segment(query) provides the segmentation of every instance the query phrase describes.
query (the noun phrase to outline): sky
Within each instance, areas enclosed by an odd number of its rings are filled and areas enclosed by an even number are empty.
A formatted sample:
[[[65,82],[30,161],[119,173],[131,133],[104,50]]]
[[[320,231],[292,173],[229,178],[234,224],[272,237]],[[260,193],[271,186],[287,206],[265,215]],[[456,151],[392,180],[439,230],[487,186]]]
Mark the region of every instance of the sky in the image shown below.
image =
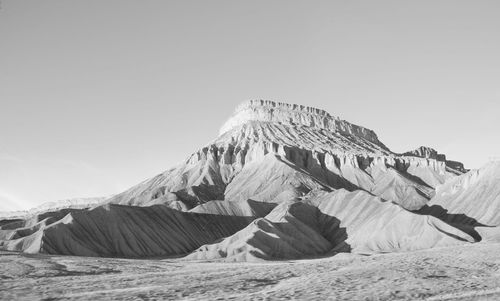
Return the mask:
[[[373,129],[384,143],[395,152],[403,152],[426,144],[471,168],[478,168],[492,160],[500,158],[500,32],[500,1],[425,0],[421,1],[294,1],[182,0],[176,1],[84,0],[2,0],[0,10],[0,210],[25,209],[47,201],[79,197],[105,196],[120,192],[171,167],[216,137],[220,127],[238,104],[250,99],[267,99],[318,107],[351,122]]]

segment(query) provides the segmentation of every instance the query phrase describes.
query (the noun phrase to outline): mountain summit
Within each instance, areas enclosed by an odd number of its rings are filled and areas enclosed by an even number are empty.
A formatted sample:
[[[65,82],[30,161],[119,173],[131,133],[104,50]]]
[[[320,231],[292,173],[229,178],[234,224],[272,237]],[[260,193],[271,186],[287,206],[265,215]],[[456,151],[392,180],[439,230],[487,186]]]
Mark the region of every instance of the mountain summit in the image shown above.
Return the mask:
[[[264,100],[252,100],[242,104],[235,110],[233,116],[220,128],[220,135],[234,128],[253,121],[256,122],[280,124],[290,126],[302,126],[315,128],[321,130],[340,133],[344,135],[353,135],[364,139],[385,148],[373,131],[357,125],[352,124],[337,117],[332,116],[327,112],[323,110],[307,106]]]
[[[250,260],[296,258],[346,252],[388,252],[476,242],[487,237],[499,237],[494,224],[486,231],[476,230],[487,225],[479,223],[475,217],[493,223],[497,218],[483,212],[488,208],[463,205],[481,201],[480,191],[467,185],[471,176],[460,162],[449,161],[435,150],[424,147],[402,154],[394,153],[380,141],[374,131],[333,116],[321,109],[265,100],[252,100],[239,106],[221,128],[217,138],[192,153],[180,164],[119,194],[104,200],[90,209],[65,209],[33,214],[17,220],[3,220],[0,225],[0,249],[58,254],[133,257],[188,255],[190,259]],[[484,199],[491,206],[497,206],[500,201],[496,182],[479,179],[493,194]],[[458,188],[460,192],[461,206],[449,198]],[[488,168],[488,175],[499,175],[500,168]],[[447,203],[455,209],[454,216],[447,213]]]

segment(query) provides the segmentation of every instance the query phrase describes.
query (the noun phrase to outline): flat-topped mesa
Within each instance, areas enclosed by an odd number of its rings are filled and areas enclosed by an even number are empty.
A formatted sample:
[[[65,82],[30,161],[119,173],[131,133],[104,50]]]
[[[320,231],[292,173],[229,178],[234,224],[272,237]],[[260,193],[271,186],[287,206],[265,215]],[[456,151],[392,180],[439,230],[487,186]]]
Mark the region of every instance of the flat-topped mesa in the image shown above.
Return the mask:
[[[233,114],[225,123],[220,130],[221,135],[236,127],[252,121],[270,122],[293,126],[299,125],[318,128],[330,131],[339,132],[345,135],[354,135],[365,139],[386,149],[385,145],[379,141],[377,136],[374,131],[348,122],[332,115],[323,110],[311,107],[301,105],[278,102],[267,100],[251,100],[238,106]]]
[[[326,128],[331,121],[330,119],[335,119],[329,113],[323,110],[311,107],[301,105],[278,102],[267,100],[252,100],[239,105],[236,109],[233,114],[220,129],[220,134],[223,134],[233,128],[250,121],[254,121],[273,122],[291,125],[298,124],[308,126],[314,126]]]

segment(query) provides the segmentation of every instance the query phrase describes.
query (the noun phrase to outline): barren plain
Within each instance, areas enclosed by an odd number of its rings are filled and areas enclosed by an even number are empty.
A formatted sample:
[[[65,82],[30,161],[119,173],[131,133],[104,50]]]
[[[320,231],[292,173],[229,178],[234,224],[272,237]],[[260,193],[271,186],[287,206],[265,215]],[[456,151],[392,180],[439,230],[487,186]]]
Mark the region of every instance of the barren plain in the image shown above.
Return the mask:
[[[199,262],[186,261],[182,259],[126,259],[59,256],[2,252],[0,256],[0,300],[7,300],[211,300],[261,300],[284,299],[333,300],[499,300],[500,293],[500,243],[482,243],[410,252],[380,254],[367,256],[344,253],[326,258],[254,263]]]

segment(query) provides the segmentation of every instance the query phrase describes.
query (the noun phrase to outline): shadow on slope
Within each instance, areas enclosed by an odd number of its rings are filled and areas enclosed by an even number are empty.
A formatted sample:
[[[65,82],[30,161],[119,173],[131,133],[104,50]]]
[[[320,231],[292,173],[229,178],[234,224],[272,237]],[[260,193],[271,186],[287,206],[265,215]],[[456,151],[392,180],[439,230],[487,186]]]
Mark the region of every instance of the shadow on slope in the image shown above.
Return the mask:
[[[242,201],[218,201],[210,201],[200,205],[199,205],[188,212],[218,215],[243,216],[249,216],[257,218],[259,217],[263,217],[270,213],[277,205],[276,203],[261,202],[250,199]]]
[[[361,188],[347,179],[329,169],[326,165],[325,157],[325,153],[313,152],[309,150],[291,146],[284,147],[285,159],[278,155],[276,155],[277,159],[286,164],[297,171],[305,173],[315,178],[324,183],[328,186],[335,189],[340,189],[342,188],[351,191],[357,190]],[[339,162],[333,162],[336,166],[341,164]]]
[[[407,172],[408,167],[401,168],[400,166],[398,170],[398,166],[390,166],[398,171],[400,175],[404,177],[410,181],[417,183],[417,184],[428,188],[433,190],[434,188],[428,184],[421,178],[415,175],[411,174]],[[428,198],[428,197],[426,194],[425,196]]]
[[[500,231],[500,162],[491,162],[478,170],[474,170],[450,180],[437,188],[436,194],[427,205],[416,213],[429,215],[433,216],[473,236],[476,241],[481,241],[485,239],[490,240],[498,241],[500,236],[496,233]]]
[[[340,219],[324,214],[315,207],[301,202],[288,201],[279,205],[265,217],[254,220],[251,224],[233,235],[213,244],[203,246],[185,258],[191,260],[207,260],[219,259],[227,261],[285,260],[292,259],[301,259],[328,255],[332,255],[336,252],[350,252],[350,246],[345,243],[347,233],[345,228],[340,227]]]
[[[455,227],[468,234],[474,238],[475,242],[480,242],[482,239],[481,235],[474,229],[477,227],[495,227],[493,226],[489,226],[478,222],[477,220],[462,213],[458,214],[452,214],[448,213],[448,210],[439,205],[432,205],[430,206],[426,205],[419,210],[413,212],[422,215],[429,215],[437,218],[451,226]]]
[[[143,257],[174,256],[188,253],[203,245],[233,234],[248,225],[255,217],[230,216],[181,212],[164,206],[158,205],[147,207],[138,207],[118,205],[107,205],[88,210],[76,210],[54,219],[46,218],[36,223],[41,217],[37,216],[25,222],[20,228],[9,230],[2,230],[0,240],[0,250],[17,251],[29,253],[44,253],[66,255],[115,257],[125,257],[132,258]]]
[[[308,202],[326,215],[334,216],[341,221],[341,226],[346,228],[348,237],[346,241],[352,248],[353,253],[378,253],[416,250],[442,246],[447,246],[467,242],[475,242],[470,235],[431,216],[418,215],[390,202],[384,201],[363,191],[349,192],[345,190],[339,190],[330,193],[320,192],[315,196],[311,196]]]

